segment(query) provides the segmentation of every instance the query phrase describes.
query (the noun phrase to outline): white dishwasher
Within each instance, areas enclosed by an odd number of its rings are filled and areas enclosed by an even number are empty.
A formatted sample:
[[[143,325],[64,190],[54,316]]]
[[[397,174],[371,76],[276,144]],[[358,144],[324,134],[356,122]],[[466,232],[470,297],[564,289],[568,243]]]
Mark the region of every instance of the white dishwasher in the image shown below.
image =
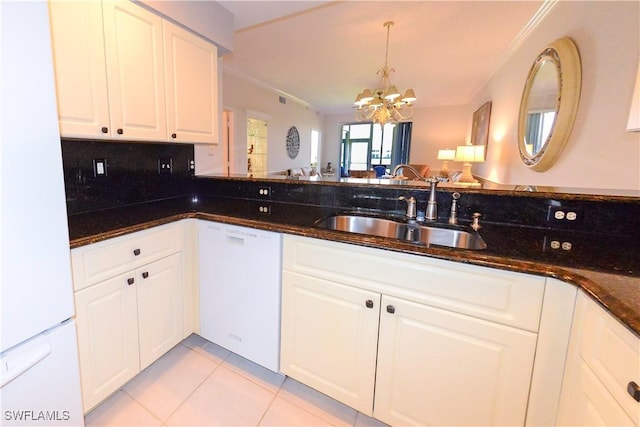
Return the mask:
[[[198,220],[200,288],[200,333],[202,337],[275,372],[279,372],[281,279],[282,236],[278,233],[207,221]]]

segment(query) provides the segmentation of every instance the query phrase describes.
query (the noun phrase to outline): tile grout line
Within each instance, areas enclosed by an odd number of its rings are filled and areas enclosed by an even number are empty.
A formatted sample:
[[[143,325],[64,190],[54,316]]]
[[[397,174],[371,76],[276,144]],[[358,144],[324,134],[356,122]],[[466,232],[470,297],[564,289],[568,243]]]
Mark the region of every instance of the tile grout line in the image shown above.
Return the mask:
[[[271,407],[277,397],[277,393],[273,393],[273,396],[269,404],[265,410],[256,424],[256,427],[260,426],[260,424]]]
[[[215,368],[201,381],[196,385],[193,389],[175,409],[168,415],[166,419],[162,420],[162,424],[168,426],[167,422],[187,401],[202,385],[208,379],[221,367],[223,362],[228,356],[228,355],[224,357],[220,363],[195,350],[194,348],[187,346],[183,341],[179,344],[183,345],[191,351],[198,355],[208,359],[216,364]]]

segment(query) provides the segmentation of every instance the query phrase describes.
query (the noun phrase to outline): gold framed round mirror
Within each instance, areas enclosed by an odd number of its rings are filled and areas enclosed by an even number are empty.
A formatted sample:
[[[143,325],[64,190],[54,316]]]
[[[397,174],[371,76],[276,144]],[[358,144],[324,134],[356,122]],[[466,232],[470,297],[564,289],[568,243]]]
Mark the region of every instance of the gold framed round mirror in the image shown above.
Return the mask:
[[[575,120],[581,92],[581,64],[578,50],[571,38],[562,38],[551,43],[538,55],[529,72],[522,95],[518,123],[518,143],[520,158],[527,167],[539,172],[547,170],[554,164],[567,142]]]

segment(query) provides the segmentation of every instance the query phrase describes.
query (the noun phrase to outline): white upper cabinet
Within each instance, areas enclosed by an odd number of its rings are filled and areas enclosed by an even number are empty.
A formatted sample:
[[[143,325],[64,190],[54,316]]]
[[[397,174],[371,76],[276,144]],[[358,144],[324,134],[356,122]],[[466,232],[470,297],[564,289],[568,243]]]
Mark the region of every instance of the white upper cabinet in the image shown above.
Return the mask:
[[[217,142],[218,99],[217,90],[217,49],[215,45],[211,44],[181,28],[164,20],[165,69],[167,112],[167,133],[171,142],[190,142],[213,143]]]
[[[110,138],[111,132],[109,114],[103,28],[101,3],[93,1],[79,2],[53,1],[49,3],[56,83],[60,132],[62,136],[75,137],[90,136],[96,138]]]
[[[166,140],[166,116],[162,24],[161,18],[129,1],[103,2],[103,14],[110,115],[112,128],[111,137],[115,139],[123,139]]]
[[[132,2],[119,0],[100,2],[50,2],[50,10],[60,128],[62,137],[121,140],[163,141],[197,143],[216,143],[218,126],[217,46],[173,24]]]

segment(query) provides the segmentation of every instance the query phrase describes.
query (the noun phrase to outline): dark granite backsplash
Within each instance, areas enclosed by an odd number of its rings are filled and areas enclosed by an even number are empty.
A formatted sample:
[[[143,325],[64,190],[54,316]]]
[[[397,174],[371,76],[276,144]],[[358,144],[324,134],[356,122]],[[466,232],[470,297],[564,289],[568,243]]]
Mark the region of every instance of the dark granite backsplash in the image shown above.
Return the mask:
[[[462,189],[440,188],[437,193],[439,222],[446,222],[449,214],[453,190],[461,194],[458,204],[458,218],[461,223],[470,222],[473,212],[479,212],[483,215],[480,222],[532,227],[567,232],[594,233],[627,237],[640,236],[640,200],[592,200],[576,199],[568,195],[559,194],[555,197],[532,196],[528,193],[514,194],[490,194]],[[315,183],[292,181],[266,181],[246,179],[212,178],[198,177],[195,181],[194,193],[200,195],[219,196],[255,200],[314,205],[346,210],[359,210],[365,212],[403,215],[407,203],[397,200],[400,196],[417,198],[419,212],[424,213],[429,193],[423,188],[400,188],[387,186],[345,185],[334,183]],[[577,213],[577,220],[548,220],[554,207]]]
[[[187,195],[191,192],[193,173],[194,149],[193,144],[157,144],[75,140],[61,140],[68,215],[126,206]],[[106,163],[106,174],[96,177],[94,160]],[[171,163],[171,173],[160,173],[159,161]]]
[[[358,210],[364,212],[402,215],[406,209],[406,202],[397,200],[400,196],[417,198],[418,215],[425,210],[429,193],[426,187],[344,184],[327,181],[312,182],[295,180],[259,179],[215,177],[193,177],[194,146],[190,144],[158,144],[68,140],[62,140],[62,148],[68,215],[72,215],[186,196],[210,196],[262,201],[265,205],[273,202],[324,207],[338,210]],[[596,197],[591,200],[564,194],[533,195],[525,192],[476,191],[472,189],[439,187],[437,194],[439,222],[446,222],[450,211],[453,190],[461,194],[458,204],[458,218],[461,224],[470,222],[473,212],[481,212],[481,223],[522,226],[573,233],[601,234],[626,239],[640,236],[640,198],[619,200]],[[548,220],[554,208],[576,212],[578,217],[575,221],[563,220]],[[106,176],[95,176],[94,160],[104,160],[106,164]],[[171,173],[161,174],[158,162],[170,160],[172,165]]]

